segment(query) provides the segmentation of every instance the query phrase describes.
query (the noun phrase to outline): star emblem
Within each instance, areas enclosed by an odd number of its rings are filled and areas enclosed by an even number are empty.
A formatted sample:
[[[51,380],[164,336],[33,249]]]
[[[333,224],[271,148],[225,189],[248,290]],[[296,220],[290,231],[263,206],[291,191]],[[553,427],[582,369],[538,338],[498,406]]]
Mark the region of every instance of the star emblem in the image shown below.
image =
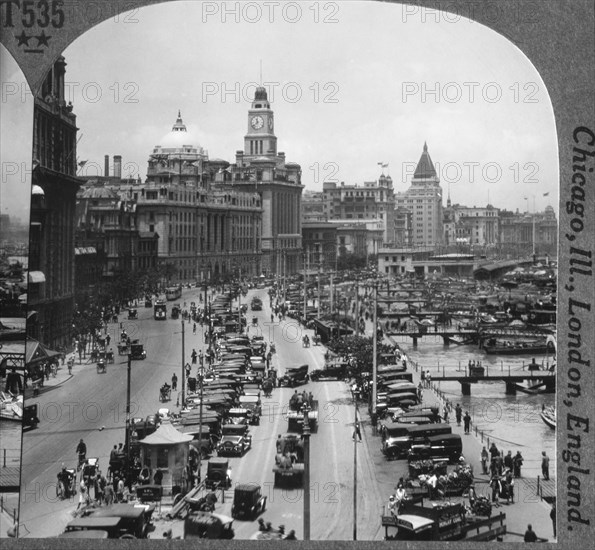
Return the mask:
[[[24,29],[20,35],[15,35],[15,37],[18,41],[17,47],[18,46],[20,46],[24,44],[29,47],[29,41],[31,38],[26,35]]]
[[[44,30],[42,30],[41,34],[36,36],[35,37],[38,42],[38,46],[44,45],[49,47],[49,43],[48,42],[51,37],[46,35]]]

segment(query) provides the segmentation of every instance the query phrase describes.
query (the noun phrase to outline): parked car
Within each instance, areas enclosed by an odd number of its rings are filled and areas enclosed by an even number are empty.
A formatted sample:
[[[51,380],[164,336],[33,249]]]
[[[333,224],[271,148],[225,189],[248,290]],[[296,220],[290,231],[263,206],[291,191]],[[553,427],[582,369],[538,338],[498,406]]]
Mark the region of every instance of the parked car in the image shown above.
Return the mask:
[[[217,446],[217,452],[218,456],[231,455],[243,456],[247,450],[251,449],[252,437],[249,433],[247,425],[243,424],[228,424],[221,427],[222,436]]]
[[[324,365],[324,369],[318,369],[311,372],[309,376],[312,381],[317,381],[324,378],[344,379],[347,373],[350,365],[346,362],[332,362]]]

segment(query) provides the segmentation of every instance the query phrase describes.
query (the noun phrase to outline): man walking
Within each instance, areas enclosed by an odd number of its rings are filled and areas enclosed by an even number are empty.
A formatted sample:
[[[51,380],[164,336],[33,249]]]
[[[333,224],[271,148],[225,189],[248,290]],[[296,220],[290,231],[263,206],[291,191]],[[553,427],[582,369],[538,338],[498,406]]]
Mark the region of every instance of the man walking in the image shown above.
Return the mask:
[[[462,413],[462,408],[460,404],[458,402],[455,408],[455,414],[457,423],[457,427],[461,425]]]
[[[177,390],[177,381],[178,379],[176,374],[174,373],[172,376],[171,380],[172,384],[172,390],[175,391]]]
[[[470,432],[470,428],[471,418],[468,411],[466,411],[464,417],[463,422],[464,420],[464,432],[465,434],[469,434]]]
[[[543,479],[545,480],[549,480],[549,458],[544,450],[542,453],[542,471]]]

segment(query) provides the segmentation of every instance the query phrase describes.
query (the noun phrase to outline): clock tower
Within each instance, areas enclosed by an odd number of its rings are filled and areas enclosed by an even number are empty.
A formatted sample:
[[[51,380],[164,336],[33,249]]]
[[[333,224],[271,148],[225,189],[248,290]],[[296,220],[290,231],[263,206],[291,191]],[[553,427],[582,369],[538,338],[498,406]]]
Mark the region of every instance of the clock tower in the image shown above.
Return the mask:
[[[253,102],[248,114],[248,132],[245,136],[244,141],[244,155],[246,158],[263,157],[277,157],[277,139],[274,133],[274,116],[269,103],[265,87],[257,87]]]

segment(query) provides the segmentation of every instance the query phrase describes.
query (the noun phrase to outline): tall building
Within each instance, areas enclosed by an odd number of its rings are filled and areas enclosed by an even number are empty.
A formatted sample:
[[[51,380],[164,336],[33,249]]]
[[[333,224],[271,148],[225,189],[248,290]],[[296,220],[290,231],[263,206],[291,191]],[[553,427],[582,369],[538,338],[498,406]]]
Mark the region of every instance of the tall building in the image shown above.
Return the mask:
[[[72,111],[72,105],[65,102],[64,83],[66,63],[64,57],[59,57],[43,82],[40,93],[35,97],[34,111],[32,192],[30,222],[28,305],[29,315],[27,325],[28,335],[51,347],[70,344],[74,308],[75,250],[74,242],[76,193],[82,181],[76,177],[76,117]]]
[[[244,150],[236,152],[236,162],[229,167],[233,187],[238,190],[258,193],[261,199],[262,211],[262,230],[260,240],[262,252],[262,270],[270,274],[279,273],[297,273],[301,263],[302,243],[301,225],[302,221],[301,198],[303,187],[301,183],[301,168],[298,163],[286,162],[285,153],[277,151],[277,138],[274,132],[274,116],[265,88],[258,87],[247,115],[247,132],[244,137]]]
[[[410,187],[404,192],[395,194],[395,207],[405,208],[411,212],[411,244],[415,247],[433,247],[441,244],[443,240],[443,222],[442,189],[439,184],[439,179],[428,151],[427,143],[424,143],[423,151],[412,178]]]
[[[376,229],[381,230],[380,245],[384,242],[394,242],[394,219],[395,203],[392,180],[390,176],[382,174],[377,181],[364,182],[363,186],[355,185],[346,185],[342,181],[339,186],[333,182],[323,182],[323,189],[324,211],[327,215],[329,221],[333,220],[345,223],[366,223]],[[374,253],[378,252],[376,247]]]

